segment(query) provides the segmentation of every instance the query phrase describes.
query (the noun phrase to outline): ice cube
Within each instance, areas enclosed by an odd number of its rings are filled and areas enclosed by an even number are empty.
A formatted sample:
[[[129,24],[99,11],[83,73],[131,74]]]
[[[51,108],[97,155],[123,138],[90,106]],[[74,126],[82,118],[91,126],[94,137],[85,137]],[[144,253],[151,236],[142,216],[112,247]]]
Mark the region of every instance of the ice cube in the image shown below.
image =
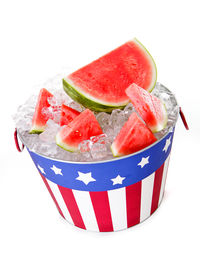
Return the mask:
[[[132,103],[128,103],[124,109],[123,112],[126,117],[127,120],[131,114],[135,111],[134,106],[133,107]]]
[[[58,146],[57,145],[57,149],[55,157],[58,159],[65,160],[69,160],[73,157],[70,155],[74,154],[70,152],[63,149]]]
[[[53,109],[50,105],[50,107],[46,107],[42,108],[42,112],[41,110],[43,116],[44,116],[45,119],[53,119],[54,115],[53,114]]]
[[[57,105],[60,106],[63,104],[66,104],[67,105],[72,102],[72,99],[63,91],[65,90],[59,90],[61,91],[56,91],[54,94],[55,97],[57,101]]]
[[[91,142],[94,143],[98,142],[102,144],[105,144],[106,142],[107,135],[105,134],[101,134],[99,135],[90,137]]]
[[[126,119],[124,111],[119,109],[115,109],[117,110],[113,110],[110,117],[109,124],[110,126],[115,128],[122,127]]]
[[[120,109],[116,109],[112,111],[109,121],[109,125],[112,126],[114,126],[117,122],[118,118],[121,113],[121,110]]]
[[[84,152],[80,153],[80,161],[84,162],[87,161],[85,162],[92,161],[91,153],[89,152]]]
[[[22,131],[26,131],[30,130],[32,122],[32,118],[34,113],[35,106],[37,99],[34,95],[30,97],[24,104],[19,106],[17,110],[17,113],[12,116],[15,123],[16,127]]]
[[[100,125],[103,130],[108,126],[110,118],[110,114],[108,114],[104,112],[99,112],[101,113],[97,113],[96,118]]]
[[[53,116],[53,118],[54,122],[59,124],[60,123],[61,113],[61,109],[54,111]]]
[[[115,138],[121,129],[128,118],[125,114],[123,110],[122,110],[117,109],[112,111],[109,122],[109,125],[111,129],[106,129],[106,133],[109,137],[109,139],[111,134],[113,138]]]
[[[70,107],[80,112],[82,112],[84,110],[83,106],[78,103],[74,101],[73,100],[70,104],[69,102],[69,107]]]
[[[55,105],[57,106],[53,106],[45,107],[42,109],[42,113],[45,117],[46,119],[50,119],[56,121],[54,122],[58,123],[60,122],[61,112],[61,106]]]
[[[112,128],[109,126],[105,128],[104,129],[104,133],[106,134],[108,142],[112,143],[114,139],[115,133],[114,128]]]
[[[107,154],[107,149],[106,144],[102,144],[98,142],[96,143],[94,143],[91,148],[91,154],[93,159],[97,159],[104,158]]]
[[[46,127],[44,132],[39,135],[39,138],[43,141],[49,143],[55,143],[55,137],[60,128],[60,126],[52,120],[51,119],[47,121]]]
[[[90,151],[92,145],[92,141],[90,140],[84,140],[79,144],[78,148],[80,152],[85,152]]]
[[[96,138],[92,138],[94,137],[90,138],[94,141],[91,147],[90,152],[93,159],[99,159],[104,158],[108,156],[110,156],[111,152],[110,147],[110,141],[106,134],[103,134],[96,136]]]
[[[63,90],[61,91],[55,91],[53,97],[49,97],[47,100],[48,102],[52,108],[54,112],[61,109],[62,104],[69,105],[72,101],[72,100]]]
[[[50,106],[56,106],[57,104],[57,99],[53,96],[49,97],[48,96],[47,100]]]

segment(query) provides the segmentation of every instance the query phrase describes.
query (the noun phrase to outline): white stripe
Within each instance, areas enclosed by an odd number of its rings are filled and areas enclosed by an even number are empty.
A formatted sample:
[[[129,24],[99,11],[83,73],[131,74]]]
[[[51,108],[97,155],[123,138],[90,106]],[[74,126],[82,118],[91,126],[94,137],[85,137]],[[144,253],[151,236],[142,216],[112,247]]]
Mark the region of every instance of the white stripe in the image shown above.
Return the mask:
[[[112,220],[113,226],[114,231],[125,229],[127,228],[127,221],[126,202],[126,196],[125,187],[123,188],[113,190],[109,190],[108,193],[110,207]]]
[[[76,190],[72,190],[77,204],[82,217],[84,223],[87,230],[96,231],[100,232],[99,231],[98,225],[96,219],[96,218],[92,204],[89,192],[85,191]]]
[[[58,187],[57,184],[54,183],[47,179],[46,180],[49,185],[60,208],[65,218],[69,223],[74,224],[69,212],[65,203]]]
[[[153,191],[154,181],[155,173],[153,173],[147,177],[146,178],[142,180],[141,198],[140,221],[140,222],[144,220],[149,217],[151,213],[151,209],[152,199]]]
[[[161,199],[162,201],[164,191],[165,185],[167,174],[168,167],[169,163],[170,155],[169,155],[164,164],[164,167],[162,181],[160,191],[159,200],[159,204],[157,205],[160,205]]]

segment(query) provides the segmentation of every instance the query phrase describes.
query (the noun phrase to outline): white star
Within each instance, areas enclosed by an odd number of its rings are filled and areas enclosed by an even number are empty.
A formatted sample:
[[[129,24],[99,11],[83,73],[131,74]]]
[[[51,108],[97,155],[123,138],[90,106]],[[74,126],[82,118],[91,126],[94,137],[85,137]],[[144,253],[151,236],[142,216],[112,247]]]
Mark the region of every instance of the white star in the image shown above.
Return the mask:
[[[119,174],[116,178],[110,179],[113,181],[113,185],[120,184],[122,184],[123,180],[127,177],[121,177]]]
[[[41,173],[46,174],[44,170],[44,168],[43,168],[38,164],[37,166]]]
[[[142,169],[146,164],[150,163],[149,162],[149,158],[150,156],[146,157],[147,158],[144,157],[143,156],[141,160],[138,164],[139,167],[140,165]]]
[[[64,175],[62,173],[62,169],[57,168],[54,164],[52,168],[51,166],[51,168],[57,176],[57,174],[61,175]]]
[[[91,176],[91,172],[87,173],[83,173],[78,171],[79,176],[75,179],[81,181],[87,185],[91,182],[97,181]]]
[[[165,150],[165,154],[167,152],[169,145],[170,147],[171,141],[171,135],[166,141],[165,145],[163,149],[164,152]]]

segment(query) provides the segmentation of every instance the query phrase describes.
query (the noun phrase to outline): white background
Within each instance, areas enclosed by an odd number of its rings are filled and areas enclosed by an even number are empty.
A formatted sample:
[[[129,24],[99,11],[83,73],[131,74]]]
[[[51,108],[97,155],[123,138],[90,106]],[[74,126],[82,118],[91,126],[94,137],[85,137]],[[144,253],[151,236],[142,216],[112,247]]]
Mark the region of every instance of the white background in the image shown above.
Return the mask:
[[[200,177],[199,173],[200,125],[200,95],[199,91],[200,65],[200,44],[199,33],[200,19],[198,1],[141,1],[116,1],[86,1],[50,1],[11,1],[7,0],[0,3],[0,91],[1,95],[0,116],[1,125],[0,166],[0,266],[111,266],[171,266],[199,266],[200,210]],[[185,113],[190,127],[190,132],[185,130],[179,118],[177,125],[163,204],[154,215],[143,223],[128,230],[115,233],[97,234],[78,229],[64,222],[60,217],[42,181],[27,152],[19,154],[15,148],[13,138],[14,125],[11,116],[22,103],[33,93],[34,86],[50,78],[69,66],[79,67],[102,55],[135,36],[149,49],[156,62],[158,71],[158,80],[174,92]]]

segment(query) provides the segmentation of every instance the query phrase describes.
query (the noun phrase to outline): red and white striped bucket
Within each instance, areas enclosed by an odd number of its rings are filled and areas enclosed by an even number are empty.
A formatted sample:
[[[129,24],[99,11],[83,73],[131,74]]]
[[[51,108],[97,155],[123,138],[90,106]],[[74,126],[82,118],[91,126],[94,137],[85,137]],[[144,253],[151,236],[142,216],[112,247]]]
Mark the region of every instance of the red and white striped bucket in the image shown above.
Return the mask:
[[[168,157],[161,167],[147,177],[136,183],[129,186],[111,190],[96,192],[83,191],[67,188],[56,184],[47,179],[42,174],[41,176],[61,215],[64,218],[70,223],[78,227],[89,230],[103,232],[112,231],[116,231],[128,228],[145,220],[157,209],[160,204],[163,197],[170,155]]]
[[[174,131],[174,126],[164,137],[150,146],[136,153],[127,156],[105,161],[93,162],[77,162],[63,161],[43,156],[31,151],[27,148],[58,210],[62,217],[72,224],[83,229],[100,232],[116,231],[129,228],[147,219],[159,206],[163,197],[172,144]],[[21,151],[18,143],[17,134],[15,130],[15,140],[18,150]],[[181,109],[180,113],[186,127],[187,125]]]

